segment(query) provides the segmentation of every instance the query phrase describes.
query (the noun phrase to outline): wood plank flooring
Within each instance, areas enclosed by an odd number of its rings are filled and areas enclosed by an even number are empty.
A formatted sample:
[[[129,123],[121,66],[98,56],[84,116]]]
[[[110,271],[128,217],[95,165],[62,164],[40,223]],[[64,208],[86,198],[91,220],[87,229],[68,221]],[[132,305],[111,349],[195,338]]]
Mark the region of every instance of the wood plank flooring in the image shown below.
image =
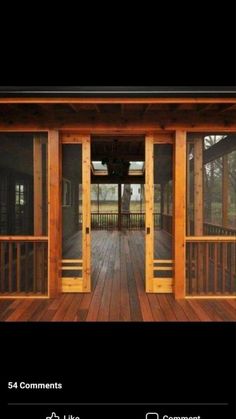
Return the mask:
[[[63,294],[55,299],[43,300],[24,299],[20,300],[0,300],[0,321],[76,321],[80,322],[89,321],[182,321],[236,321],[236,300],[187,300],[175,301],[172,294],[146,294],[144,288],[144,233],[140,231],[119,232],[115,231],[93,231],[92,236],[92,272],[93,292],[85,294]]]

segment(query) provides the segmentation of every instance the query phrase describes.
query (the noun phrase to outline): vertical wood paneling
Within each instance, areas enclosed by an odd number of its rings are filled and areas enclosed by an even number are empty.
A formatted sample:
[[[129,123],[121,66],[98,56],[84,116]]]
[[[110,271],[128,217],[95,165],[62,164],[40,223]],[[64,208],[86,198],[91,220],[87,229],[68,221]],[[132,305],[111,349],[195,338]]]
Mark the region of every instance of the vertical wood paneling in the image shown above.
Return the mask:
[[[54,297],[58,294],[59,288],[59,262],[61,258],[60,251],[60,246],[59,242],[60,238],[59,234],[60,228],[59,224],[60,206],[60,201],[61,201],[59,184],[60,180],[59,175],[60,164],[59,159],[59,133],[55,130],[50,130],[48,134],[48,160],[49,174],[48,178],[49,188],[49,210],[48,219],[49,237],[48,241],[49,245],[49,258],[48,262],[49,282],[49,296]]]
[[[178,299],[185,297],[185,239],[186,197],[186,132],[181,130],[176,131],[175,146],[174,182],[174,216],[175,220],[174,227],[174,258],[175,262],[174,279],[174,287],[175,297]]]

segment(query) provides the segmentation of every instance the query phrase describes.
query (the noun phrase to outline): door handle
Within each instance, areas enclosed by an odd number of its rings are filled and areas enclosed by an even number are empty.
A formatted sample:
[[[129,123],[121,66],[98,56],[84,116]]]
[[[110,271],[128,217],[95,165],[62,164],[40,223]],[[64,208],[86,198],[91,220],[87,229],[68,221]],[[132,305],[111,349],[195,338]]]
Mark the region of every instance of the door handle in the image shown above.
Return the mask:
[[[150,234],[150,227],[147,227],[146,232],[146,234]]]
[[[90,231],[89,227],[86,227],[86,234],[89,234],[90,232]]]

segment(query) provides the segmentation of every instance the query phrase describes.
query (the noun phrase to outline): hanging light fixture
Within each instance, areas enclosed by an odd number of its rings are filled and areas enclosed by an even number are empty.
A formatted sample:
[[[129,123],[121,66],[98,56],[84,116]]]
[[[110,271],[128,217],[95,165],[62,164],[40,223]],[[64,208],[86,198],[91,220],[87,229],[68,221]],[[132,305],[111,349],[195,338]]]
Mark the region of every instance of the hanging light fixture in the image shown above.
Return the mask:
[[[108,174],[110,176],[114,178],[122,178],[128,176],[129,171],[130,163],[128,160],[121,158],[118,157],[119,153],[117,145],[118,141],[117,139],[112,142],[111,152],[110,155],[102,160],[102,164],[107,166]]]

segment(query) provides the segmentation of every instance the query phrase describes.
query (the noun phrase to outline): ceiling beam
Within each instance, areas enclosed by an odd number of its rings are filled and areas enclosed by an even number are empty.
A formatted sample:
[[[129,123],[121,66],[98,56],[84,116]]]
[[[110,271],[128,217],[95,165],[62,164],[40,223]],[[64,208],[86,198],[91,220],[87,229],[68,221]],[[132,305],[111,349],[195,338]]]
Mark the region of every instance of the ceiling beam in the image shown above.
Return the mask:
[[[72,103],[69,103],[68,105],[74,112],[78,113],[79,111],[79,110],[78,106]]]
[[[109,114],[103,115],[97,114],[93,117],[85,115],[82,118],[80,114],[73,114],[64,116],[55,114],[38,116],[37,119],[28,114],[21,116],[4,114],[0,113],[0,130],[10,130],[14,131],[21,130],[27,131],[37,130],[46,131],[51,128],[61,130],[77,130],[83,134],[87,133],[99,136],[134,135],[144,135],[148,132],[154,131],[158,132],[161,131],[169,132],[178,129],[186,130],[194,132],[219,132],[236,131],[236,117],[233,115],[217,115],[213,114],[200,116],[195,112],[188,115],[181,114],[173,117],[167,112],[158,113],[158,119],[156,114],[142,118],[133,115],[129,115],[125,122],[119,117],[113,114]]]
[[[204,164],[208,163],[221,157],[226,154],[230,153],[235,150],[236,150],[236,134],[230,134],[225,138],[221,140],[217,143],[210,147],[206,150],[204,152],[203,158]]]
[[[230,105],[225,105],[222,109],[217,112],[217,113],[221,113],[228,112],[228,111],[233,109],[236,110],[235,105],[236,107],[236,104],[232,104]]]
[[[213,103],[208,104],[210,103],[199,106],[197,110],[195,111],[199,112],[203,112],[210,109],[212,104]]]
[[[112,98],[102,97],[87,98],[71,97],[11,97],[0,97],[0,103],[43,103],[52,104],[75,103],[82,104],[100,104],[104,103],[111,104],[148,104],[189,103],[194,104],[227,103],[236,104],[236,97],[231,98],[221,97],[201,97],[176,97],[178,98],[171,97],[167,98],[163,97],[155,98],[120,98],[114,97]]]

